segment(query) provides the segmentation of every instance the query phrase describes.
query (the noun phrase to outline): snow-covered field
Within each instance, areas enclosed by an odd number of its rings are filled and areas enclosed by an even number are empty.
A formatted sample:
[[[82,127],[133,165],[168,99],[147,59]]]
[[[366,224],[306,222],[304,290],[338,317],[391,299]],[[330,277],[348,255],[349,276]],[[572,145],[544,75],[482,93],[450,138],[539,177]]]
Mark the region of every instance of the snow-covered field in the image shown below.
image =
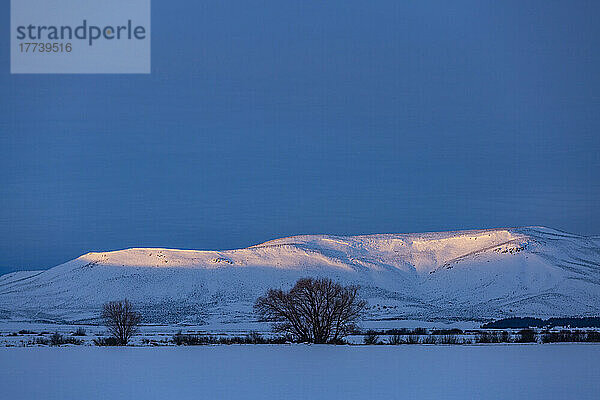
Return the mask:
[[[94,347],[38,348],[0,348],[0,386],[2,399],[307,399],[558,399],[597,399],[600,392],[600,345],[586,344],[557,345],[405,346],[234,345],[230,346],[101,348]]]

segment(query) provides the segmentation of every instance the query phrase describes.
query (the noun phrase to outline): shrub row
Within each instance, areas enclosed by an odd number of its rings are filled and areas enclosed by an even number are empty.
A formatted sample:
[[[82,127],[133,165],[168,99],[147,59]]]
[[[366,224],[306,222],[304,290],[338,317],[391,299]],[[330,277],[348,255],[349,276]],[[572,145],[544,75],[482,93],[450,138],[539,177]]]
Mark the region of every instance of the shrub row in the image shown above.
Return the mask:
[[[512,328],[514,329],[535,327],[540,328],[564,327],[579,328],[589,328],[600,327],[600,317],[575,317],[559,318],[555,317],[546,319],[535,318],[531,317],[510,317],[483,324],[481,327],[485,329],[505,329]]]
[[[442,332],[455,332],[455,330],[433,330],[431,335],[406,334],[405,331],[416,332],[423,332],[416,329],[414,330],[388,330],[382,332],[399,331],[403,332],[390,335],[388,339],[384,341],[380,340],[379,331],[369,330],[364,336],[363,343],[367,345],[381,345],[386,344],[390,345],[413,344],[457,344],[484,343],[537,343],[580,342],[600,342],[600,331],[579,331],[563,330],[559,332],[545,331],[538,334],[533,329],[522,329],[514,335],[507,331],[480,331],[472,340],[467,337],[459,337],[460,334],[450,333],[438,334]],[[220,344],[283,344],[292,342],[291,338],[283,336],[269,338],[253,332],[245,336],[219,337],[211,335],[184,334],[180,331],[174,335],[170,341],[178,346],[182,345],[186,346]],[[27,345],[43,345],[58,346],[67,344],[82,345],[83,340],[57,333],[52,334],[49,338],[41,336],[28,340]],[[94,344],[98,346],[117,346],[121,344],[115,337],[101,338],[93,339]],[[72,336],[86,336],[85,330],[79,328]],[[23,330],[19,334],[35,334],[35,332]],[[149,340],[145,340],[144,344],[160,344]],[[335,344],[348,344],[341,341]],[[168,343],[167,339],[160,343]]]
[[[594,331],[585,332],[583,331],[572,331],[564,330],[559,332],[550,332],[546,331],[541,334],[541,339],[542,343],[572,342],[600,342],[600,332]]]
[[[476,343],[535,343],[539,341],[543,343],[568,342],[600,342],[600,332],[594,331],[576,331],[564,330],[557,332],[545,331],[538,335],[533,329],[523,329],[518,331],[515,337],[512,337],[509,332],[504,331],[496,332],[481,332],[476,337]]]
[[[43,345],[58,346],[68,344],[79,345],[83,344],[83,341],[69,336],[64,336],[59,333],[53,333],[50,338],[42,337],[37,337],[27,342],[27,345]]]
[[[180,331],[173,335],[172,342],[178,346],[182,345],[187,346],[199,345],[222,344],[230,345],[231,344],[283,344],[292,342],[290,338],[283,336],[268,338],[261,335],[255,332],[253,332],[245,336],[222,337],[218,337],[211,335],[202,335],[184,334]]]
[[[400,328],[396,329],[380,330],[375,330],[371,329],[366,331],[361,334],[365,335],[413,335],[426,335],[430,332],[425,328],[416,328],[412,329],[404,328]],[[434,330],[431,334],[462,334],[462,331],[458,329],[454,330]]]
[[[498,332],[490,331],[492,332],[482,332],[475,336],[475,343],[512,343],[512,338],[509,332],[504,331]]]
[[[531,329],[523,329],[518,331],[514,337],[507,331],[492,331],[480,332],[475,338],[475,343],[535,343],[538,341],[536,332]]]
[[[600,342],[600,332],[596,331],[573,331],[565,330],[558,332],[545,331],[538,335],[533,329],[522,329],[514,335],[507,331],[486,331],[480,332],[474,337],[474,343],[536,343],[540,341],[544,343],[567,342]],[[380,340],[379,336],[376,331],[369,331],[364,335],[363,344],[368,345],[380,345],[387,344],[391,345],[410,344],[472,344],[473,340],[467,337],[463,338],[456,334],[428,335],[410,335],[396,334],[392,335],[385,341]]]
[[[453,334],[441,335],[402,335],[398,334],[390,336],[387,341],[383,341],[379,340],[379,336],[373,333],[369,333],[364,336],[363,343],[367,345],[391,345],[414,344],[469,344],[473,342],[468,338],[463,338]]]

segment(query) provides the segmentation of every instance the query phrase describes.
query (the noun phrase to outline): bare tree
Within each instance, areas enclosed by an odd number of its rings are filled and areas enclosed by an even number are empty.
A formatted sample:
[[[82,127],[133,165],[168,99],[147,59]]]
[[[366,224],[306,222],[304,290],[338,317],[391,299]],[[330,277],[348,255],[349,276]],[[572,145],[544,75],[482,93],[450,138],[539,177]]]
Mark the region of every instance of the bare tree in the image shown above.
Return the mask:
[[[288,292],[272,289],[264,296],[260,297],[255,304],[255,311],[264,319],[274,322],[273,328],[277,332],[289,334],[300,342],[323,343],[338,342],[355,328],[354,322],[361,316],[367,303],[358,296],[358,286],[343,286],[326,278],[320,279],[304,278],[297,281],[294,287]]]
[[[140,314],[135,311],[131,303],[126,299],[123,300],[106,303],[103,307],[102,317],[109,332],[113,338],[115,338],[119,345],[126,345],[134,334],[138,331],[138,326],[140,322],[141,318]]]

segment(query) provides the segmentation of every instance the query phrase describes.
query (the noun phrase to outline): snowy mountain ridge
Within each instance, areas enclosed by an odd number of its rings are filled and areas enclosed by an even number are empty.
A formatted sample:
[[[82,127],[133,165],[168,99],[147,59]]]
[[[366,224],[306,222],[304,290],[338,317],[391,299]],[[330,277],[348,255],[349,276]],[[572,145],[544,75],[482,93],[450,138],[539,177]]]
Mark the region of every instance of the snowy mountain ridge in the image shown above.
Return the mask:
[[[84,321],[95,318],[103,302],[127,297],[141,308],[148,322],[165,323],[240,322],[253,320],[252,305],[256,298],[272,287],[289,288],[298,278],[308,276],[326,276],[344,283],[360,284],[363,296],[369,301],[369,319],[418,319],[481,320],[511,316],[575,316],[600,314],[600,237],[585,237],[542,227],[526,227],[413,234],[384,234],[355,236],[305,235],[277,239],[243,249],[216,251],[177,250],[153,248],[135,248],[109,252],[93,252],[45,271],[21,271],[0,276],[0,319],[11,320]]]

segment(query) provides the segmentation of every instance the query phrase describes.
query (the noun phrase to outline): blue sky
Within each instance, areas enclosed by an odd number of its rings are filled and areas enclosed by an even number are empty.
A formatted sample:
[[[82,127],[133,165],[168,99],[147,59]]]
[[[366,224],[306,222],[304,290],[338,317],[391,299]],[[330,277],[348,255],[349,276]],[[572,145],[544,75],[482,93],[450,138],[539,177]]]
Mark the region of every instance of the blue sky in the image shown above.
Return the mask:
[[[88,252],[142,246],[205,249],[238,248],[278,237],[304,233],[354,234],[446,230],[541,224],[581,234],[600,234],[600,96],[600,6],[597,2],[513,1],[427,2],[365,1],[154,2],[152,6],[152,75],[9,75],[9,34],[0,35],[0,266],[0,273],[13,269],[50,267]],[[9,1],[2,1],[1,25],[9,27]]]

